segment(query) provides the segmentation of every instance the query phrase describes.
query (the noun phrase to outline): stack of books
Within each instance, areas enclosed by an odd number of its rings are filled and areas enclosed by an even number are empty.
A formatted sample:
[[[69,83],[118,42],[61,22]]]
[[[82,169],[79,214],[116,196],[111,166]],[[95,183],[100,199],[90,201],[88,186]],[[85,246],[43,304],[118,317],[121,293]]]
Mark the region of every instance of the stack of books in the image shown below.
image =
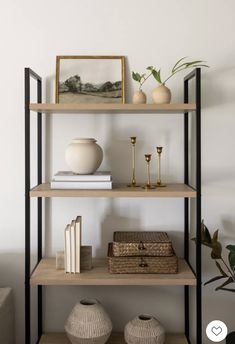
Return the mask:
[[[52,180],[51,183],[51,189],[112,189],[112,181],[111,172],[104,172],[100,171],[93,173],[95,174],[87,175],[81,175],[68,171],[60,171],[54,175]]]
[[[71,224],[68,224],[65,229],[65,271],[68,273],[80,273],[80,263],[81,241],[81,216],[77,216],[76,220],[72,220]]]

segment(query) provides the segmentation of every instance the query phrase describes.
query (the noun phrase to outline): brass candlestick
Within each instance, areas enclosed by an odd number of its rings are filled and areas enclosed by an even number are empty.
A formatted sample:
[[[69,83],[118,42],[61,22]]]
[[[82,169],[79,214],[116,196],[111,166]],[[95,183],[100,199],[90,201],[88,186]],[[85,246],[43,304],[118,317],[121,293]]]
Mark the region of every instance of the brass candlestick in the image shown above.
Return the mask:
[[[147,163],[147,183],[142,187],[145,189],[155,189],[155,186],[153,185],[151,185],[150,176],[150,166],[151,158],[151,154],[145,154],[145,160]]]
[[[132,146],[132,182],[126,186],[131,187],[138,187],[140,186],[136,184],[135,167],[135,149],[136,141],[136,137],[130,137]]]
[[[164,147],[156,147],[158,156],[158,161],[157,165],[158,163],[157,170],[158,170],[157,177],[157,187],[165,187],[166,185],[167,184],[163,184],[161,180],[161,156],[163,148]]]

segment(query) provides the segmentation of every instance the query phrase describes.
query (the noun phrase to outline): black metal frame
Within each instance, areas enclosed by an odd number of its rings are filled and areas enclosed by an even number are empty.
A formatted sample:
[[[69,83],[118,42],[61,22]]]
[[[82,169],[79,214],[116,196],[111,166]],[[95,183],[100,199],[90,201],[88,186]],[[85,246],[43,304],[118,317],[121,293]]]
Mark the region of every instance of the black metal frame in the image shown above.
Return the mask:
[[[201,283],[202,285],[201,266],[201,69],[197,68],[184,78],[184,102],[189,103],[189,81],[195,78],[195,93],[196,109],[195,113],[196,117],[196,187],[195,185],[196,193],[196,268],[195,272],[189,261],[189,226],[190,228],[189,219],[189,198],[184,199],[184,242],[184,257],[187,262],[195,274],[197,282],[196,289],[196,344],[202,344],[202,290]],[[189,144],[188,146],[189,138],[189,113],[185,111],[184,116],[184,183],[190,186],[189,181]],[[190,329],[189,306],[189,286],[185,286],[185,334],[189,344],[190,342]]]
[[[196,84],[195,94],[196,98],[196,185],[196,235],[197,239],[196,246],[196,272],[192,267],[189,261],[189,247],[190,233],[189,229],[190,225],[189,220],[189,198],[184,198],[184,257],[194,272],[197,280],[196,293],[196,321],[197,323],[196,344],[202,344],[202,316],[201,265],[201,72],[200,68],[197,68],[184,78],[184,102],[189,103],[189,81],[195,78]],[[30,221],[31,217],[30,212],[30,194],[31,182],[30,173],[31,169],[30,152],[30,81],[33,77],[37,82],[37,100],[40,104],[42,100],[42,78],[29,68],[25,68],[25,344],[31,344],[31,323],[30,318],[31,312],[30,307],[31,303],[30,294],[31,261],[30,228],[31,230]],[[184,116],[184,183],[190,186],[189,181],[189,113],[185,111]],[[41,185],[42,179],[42,115],[39,111],[37,114],[37,183]],[[37,257],[37,263],[32,272],[36,267],[42,257],[42,198],[39,197],[37,203],[38,234]],[[185,286],[184,292],[185,308],[185,334],[189,343],[190,343],[189,294],[189,286]],[[42,286],[38,286],[38,338],[37,343],[39,343],[42,332]]]
[[[31,340],[31,323],[30,325],[31,305],[30,281],[31,273],[31,238],[30,231],[31,228],[30,223],[31,218],[30,195],[31,181],[30,146],[31,139],[30,130],[30,111],[29,107],[30,101],[30,85],[31,77],[37,81],[37,102],[41,104],[42,98],[42,78],[29,68],[25,68],[25,343],[30,344]],[[42,115],[39,111],[37,114],[37,183],[42,184]],[[37,212],[38,228],[37,232],[38,236],[37,245],[37,265],[40,261],[42,257],[42,198],[38,198],[37,203]],[[40,339],[42,332],[42,286],[38,286],[38,340]]]

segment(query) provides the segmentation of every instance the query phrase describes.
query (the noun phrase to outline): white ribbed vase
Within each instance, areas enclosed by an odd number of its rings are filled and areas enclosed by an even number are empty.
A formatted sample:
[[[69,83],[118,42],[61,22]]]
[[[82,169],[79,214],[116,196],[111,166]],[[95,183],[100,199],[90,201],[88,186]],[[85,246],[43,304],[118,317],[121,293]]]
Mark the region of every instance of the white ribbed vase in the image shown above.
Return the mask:
[[[110,336],[112,329],[112,324],[110,319],[108,315],[101,304],[95,299],[84,299],[77,303],[74,307],[67,320],[65,326],[65,330],[68,337],[72,344],[105,344],[108,340]]]
[[[159,321],[155,318],[149,315],[141,315],[136,317],[125,326],[124,337],[125,335],[125,341],[129,344],[165,344],[165,331],[163,327]]]

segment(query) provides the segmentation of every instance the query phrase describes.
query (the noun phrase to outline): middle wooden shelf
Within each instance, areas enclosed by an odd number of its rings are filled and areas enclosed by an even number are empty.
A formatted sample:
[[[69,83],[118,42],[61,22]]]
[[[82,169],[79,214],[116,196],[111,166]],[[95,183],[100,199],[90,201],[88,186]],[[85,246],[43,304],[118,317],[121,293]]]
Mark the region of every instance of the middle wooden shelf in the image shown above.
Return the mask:
[[[51,189],[50,183],[43,183],[31,189],[30,194],[31,197],[102,197],[113,198],[118,197],[122,198],[135,197],[151,198],[164,197],[170,198],[175,197],[196,198],[196,190],[189,186],[185,184],[178,183],[174,184],[169,184],[165,187],[159,187],[155,189],[151,190],[146,190],[140,187],[137,188],[127,187],[126,184],[114,184],[113,189],[109,190],[99,190],[65,189]]]
[[[124,285],[150,286],[165,285],[187,285],[196,286],[196,279],[194,274],[185,260],[179,258],[179,270],[177,274],[111,274],[108,272],[107,259],[93,259],[93,270],[85,271],[79,274],[67,274],[62,270],[56,270],[56,265],[55,258],[43,258],[40,262],[32,274],[30,281],[31,285]]]

